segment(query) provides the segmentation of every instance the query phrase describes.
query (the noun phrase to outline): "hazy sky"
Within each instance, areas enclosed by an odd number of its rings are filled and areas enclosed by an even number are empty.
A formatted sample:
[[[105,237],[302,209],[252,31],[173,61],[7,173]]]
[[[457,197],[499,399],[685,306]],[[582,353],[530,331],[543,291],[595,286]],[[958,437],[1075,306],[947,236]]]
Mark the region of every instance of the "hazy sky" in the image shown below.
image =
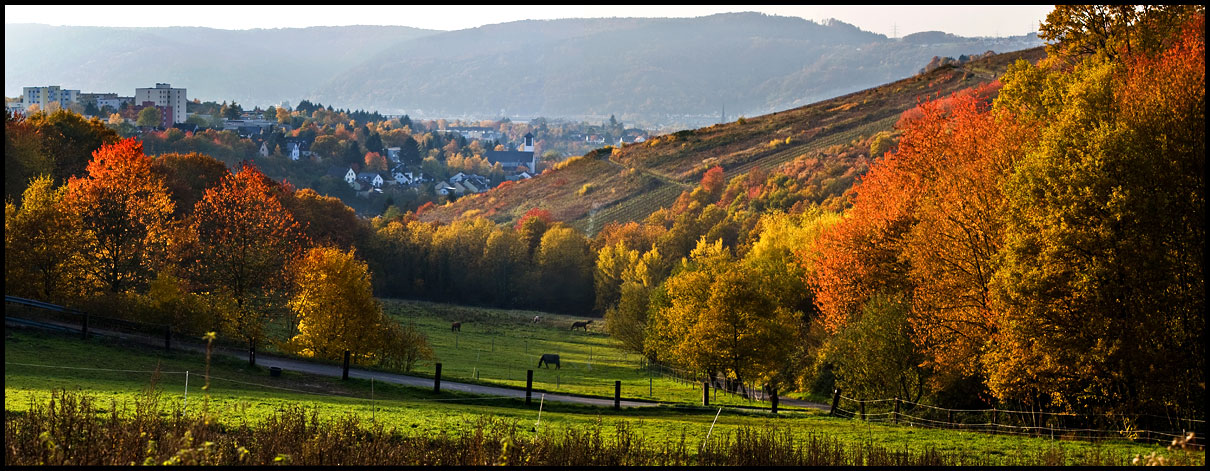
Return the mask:
[[[526,19],[544,19],[598,17],[694,17],[723,12],[754,11],[785,16],[795,16],[816,21],[835,18],[868,31],[898,37],[921,31],[938,30],[963,36],[1010,36],[1033,32],[1053,6],[908,6],[900,5],[730,6],[720,5],[698,6],[651,6],[629,5],[616,6],[492,5],[389,6],[381,5],[324,6],[282,5],[159,5],[130,6],[108,5],[35,6],[5,5],[5,23],[37,23],[57,25],[116,26],[198,26],[226,29],[238,29],[358,25],[400,25],[439,30],[454,30]]]

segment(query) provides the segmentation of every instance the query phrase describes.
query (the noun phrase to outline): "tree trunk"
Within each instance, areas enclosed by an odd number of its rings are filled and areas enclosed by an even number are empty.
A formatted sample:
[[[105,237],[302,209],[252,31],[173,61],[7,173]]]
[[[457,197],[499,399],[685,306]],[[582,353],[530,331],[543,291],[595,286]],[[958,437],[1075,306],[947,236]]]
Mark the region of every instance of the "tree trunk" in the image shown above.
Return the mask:
[[[255,341],[249,338],[249,351],[248,349],[249,355],[249,362],[250,366],[255,366],[256,352],[256,348]]]

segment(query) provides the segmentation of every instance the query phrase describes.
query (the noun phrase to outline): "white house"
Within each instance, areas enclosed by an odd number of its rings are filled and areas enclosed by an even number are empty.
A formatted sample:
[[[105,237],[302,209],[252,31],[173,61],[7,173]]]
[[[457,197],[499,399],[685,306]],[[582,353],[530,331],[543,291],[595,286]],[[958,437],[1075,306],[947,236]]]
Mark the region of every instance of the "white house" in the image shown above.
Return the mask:
[[[398,171],[393,171],[393,179],[396,185],[410,185],[412,182],[410,176],[410,172],[405,174],[405,173]]]
[[[268,157],[269,153],[269,150],[267,145],[267,141],[263,141],[261,144],[259,152],[262,157]]]
[[[363,172],[356,174],[356,179],[368,183],[375,188],[379,188],[383,185],[384,181],[381,175],[375,172]]]

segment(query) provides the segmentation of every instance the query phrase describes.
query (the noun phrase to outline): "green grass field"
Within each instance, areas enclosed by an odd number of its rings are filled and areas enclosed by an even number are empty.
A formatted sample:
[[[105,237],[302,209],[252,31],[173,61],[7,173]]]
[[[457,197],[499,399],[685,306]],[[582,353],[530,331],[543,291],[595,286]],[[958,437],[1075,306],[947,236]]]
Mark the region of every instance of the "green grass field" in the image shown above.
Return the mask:
[[[534,390],[613,398],[615,381],[622,381],[622,398],[693,404],[701,404],[701,384],[676,381],[675,377],[648,373],[643,366],[641,356],[623,351],[604,331],[603,319],[595,319],[586,332],[569,330],[573,321],[590,319],[531,311],[481,308],[422,302],[382,299],[385,313],[400,322],[413,324],[427,335],[442,366],[442,379],[525,388],[527,370],[534,370]],[[765,403],[750,401],[738,396],[719,392],[712,396],[711,404],[769,406]],[[538,357],[544,353],[560,354],[561,368],[538,368]],[[412,372],[432,377],[435,366],[428,364],[417,367]],[[462,322],[461,331],[456,333],[451,330],[452,322]],[[532,322],[534,315],[543,319],[537,324]]]
[[[11,413],[28,409],[31,401],[46,401],[54,389],[85,391],[97,398],[97,414],[105,414],[112,407],[130,404],[152,384],[153,370],[161,371],[154,384],[162,393],[162,408],[176,410],[185,405],[185,370],[189,370],[188,409],[197,412],[205,401],[224,423],[256,422],[293,404],[316,408],[322,417],[334,418],[348,413],[418,433],[450,432],[471,427],[483,416],[515,421],[529,429],[538,421],[538,405],[527,406],[519,399],[478,398],[447,392],[437,395],[426,389],[414,389],[359,380],[344,381],[289,372],[272,379],[264,368],[250,366],[240,359],[216,358],[211,363],[209,391],[203,391],[205,362],[203,355],[119,343],[102,339],[83,341],[71,336],[6,328],[5,353],[5,408]],[[1160,447],[1126,442],[1088,443],[893,426],[830,417],[817,412],[791,412],[778,415],[726,408],[719,417],[712,434],[729,433],[740,427],[778,426],[800,436],[818,434],[851,443],[876,443],[886,448],[922,450],[931,448],[1009,464],[1059,452],[1070,461],[1094,453],[1122,460],[1139,453],[1148,453]],[[702,442],[718,410],[687,406],[614,410],[546,402],[541,410],[541,428],[588,427],[600,422],[607,426],[624,421],[650,441],[675,441],[685,437],[689,444]]]

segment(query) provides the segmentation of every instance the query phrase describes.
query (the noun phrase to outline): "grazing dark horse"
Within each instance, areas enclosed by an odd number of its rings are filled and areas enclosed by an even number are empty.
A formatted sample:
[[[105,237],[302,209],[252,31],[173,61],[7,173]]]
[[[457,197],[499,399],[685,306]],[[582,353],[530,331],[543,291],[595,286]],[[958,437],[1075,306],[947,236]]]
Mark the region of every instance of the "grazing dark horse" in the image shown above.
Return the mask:
[[[451,331],[458,332],[460,332],[461,324],[461,322],[454,322],[451,327]]]
[[[583,328],[587,332],[587,326],[593,322],[591,319],[586,321],[579,321],[573,322],[572,327],[571,325],[571,330],[575,330],[577,328]]]
[[[556,369],[561,369],[560,364],[560,359],[558,354],[542,354],[538,363],[538,367],[543,367],[544,363],[548,369],[550,364],[554,364],[556,367]]]

